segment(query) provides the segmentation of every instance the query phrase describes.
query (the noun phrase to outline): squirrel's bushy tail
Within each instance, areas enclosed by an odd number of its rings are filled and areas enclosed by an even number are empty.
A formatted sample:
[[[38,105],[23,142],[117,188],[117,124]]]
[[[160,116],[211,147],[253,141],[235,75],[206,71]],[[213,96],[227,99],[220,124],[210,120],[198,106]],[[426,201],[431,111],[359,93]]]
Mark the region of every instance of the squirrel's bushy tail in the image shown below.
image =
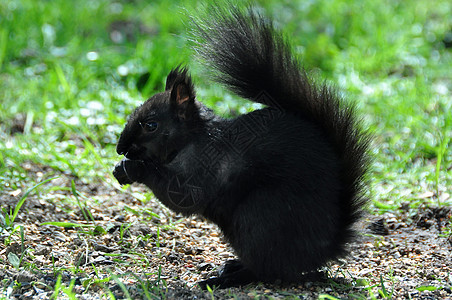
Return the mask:
[[[362,194],[364,185],[365,175],[369,165],[368,147],[370,138],[368,133],[362,129],[361,122],[356,116],[354,103],[343,103],[338,95],[326,85],[318,85],[310,79],[298,60],[292,53],[292,48],[282,33],[275,29],[271,21],[250,8],[245,11],[235,8],[226,9],[209,7],[209,17],[200,21],[195,21],[195,38],[197,51],[205,62],[216,71],[218,81],[224,84],[233,92],[242,97],[290,112],[294,112],[322,127],[335,147],[343,166],[341,175],[344,188],[341,201],[343,212],[343,241],[347,242],[352,233],[351,226],[361,214],[365,199]],[[263,92],[269,97],[261,97]]]

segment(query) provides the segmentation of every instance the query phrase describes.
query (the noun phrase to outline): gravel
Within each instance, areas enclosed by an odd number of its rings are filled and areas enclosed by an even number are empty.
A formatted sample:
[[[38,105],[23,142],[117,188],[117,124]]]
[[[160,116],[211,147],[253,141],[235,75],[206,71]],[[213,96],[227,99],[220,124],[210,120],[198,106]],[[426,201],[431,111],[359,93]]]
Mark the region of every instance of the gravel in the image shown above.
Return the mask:
[[[68,299],[71,292],[78,299],[101,299],[113,294],[116,299],[126,298],[213,299],[211,294],[198,288],[195,282],[215,275],[224,261],[235,258],[232,249],[222,241],[221,233],[216,226],[198,217],[183,218],[164,208],[157,200],[143,201],[146,190],[139,186],[131,186],[124,192],[108,178],[104,182],[86,184],[75,180],[82,210],[71,192],[71,177],[62,175],[28,197],[15,220],[14,226],[24,225],[24,242],[22,246],[19,230],[11,234],[11,230],[0,230],[0,298],[19,299],[47,299],[53,295],[59,285],[59,299]],[[215,299],[248,299],[263,296],[273,299],[315,299],[324,294],[341,298],[358,297],[363,299],[374,296],[378,298],[385,294],[392,299],[452,299],[452,243],[450,222],[452,211],[449,207],[437,208],[425,206],[413,209],[404,203],[398,211],[377,216],[369,215],[360,225],[361,234],[358,241],[350,245],[351,252],[349,256],[330,265],[325,271],[331,278],[321,282],[307,282],[293,286],[258,284],[245,287],[214,291]],[[13,210],[24,191],[5,188],[0,195],[1,208],[5,211]],[[41,225],[45,222],[61,222],[90,225],[89,227]],[[23,252],[23,259],[19,268],[12,267],[11,256],[21,257]],[[45,173],[34,165],[30,173],[39,178]],[[84,215],[90,215],[94,221],[86,221]],[[67,288],[72,283],[72,292]]]

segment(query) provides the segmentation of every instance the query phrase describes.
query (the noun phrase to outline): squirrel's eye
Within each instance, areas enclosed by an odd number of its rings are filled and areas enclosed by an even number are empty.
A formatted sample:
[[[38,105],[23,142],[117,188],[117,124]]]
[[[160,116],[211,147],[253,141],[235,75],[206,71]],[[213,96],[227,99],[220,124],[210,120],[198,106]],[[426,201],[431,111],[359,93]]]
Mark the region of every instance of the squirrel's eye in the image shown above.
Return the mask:
[[[158,123],[156,122],[150,122],[145,124],[145,128],[150,132],[152,132],[156,130],[158,126]]]

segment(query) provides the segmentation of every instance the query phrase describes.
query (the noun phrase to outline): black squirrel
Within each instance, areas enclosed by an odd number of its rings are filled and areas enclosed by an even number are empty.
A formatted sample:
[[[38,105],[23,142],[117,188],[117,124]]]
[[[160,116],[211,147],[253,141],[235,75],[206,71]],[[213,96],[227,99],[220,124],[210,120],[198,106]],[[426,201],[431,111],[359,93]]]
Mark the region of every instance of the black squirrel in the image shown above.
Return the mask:
[[[253,282],[298,282],[308,273],[345,254],[345,245],[354,235],[353,225],[359,218],[366,200],[363,194],[369,162],[369,132],[363,129],[353,103],[346,103],[327,85],[314,83],[292,52],[290,44],[281,32],[274,28],[272,21],[249,8],[245,11],[235,8],[224,9],[216,8],[210,11],[210,17],[195,24],[198,39],[197,50],[205,63],[216,71],[216,79],[239,96],[267,106],[232,119],[222,119],[196,99],[194,87],[187,68],[179,67],[172,70],[167,77],[165,91],[152,96],[131,114],[117,144],[117,153],[126,157],[114,168],[114,175],[120,184],[141,183],[149,187],[160,201],[169,208],[185,215],[198,214],[217,224],[240,260],[228,261],[219,276],[200,282],[202,289],[208,285],[222,288],[247,284]]]

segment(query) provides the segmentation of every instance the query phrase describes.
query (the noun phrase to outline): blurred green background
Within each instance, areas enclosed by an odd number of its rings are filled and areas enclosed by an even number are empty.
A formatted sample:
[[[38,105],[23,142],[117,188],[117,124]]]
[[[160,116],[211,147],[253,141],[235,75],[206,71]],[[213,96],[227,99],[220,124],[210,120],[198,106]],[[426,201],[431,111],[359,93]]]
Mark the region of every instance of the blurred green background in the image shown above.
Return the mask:
[[[195,80],[199,99],[226,117],[251,110],[250,104],[231,95],[209,80],[201,65],[195,62],[190,44],[187,40],[190,23],[188,15],[205,10],[199,1],[89,0],[68,1],[1,0],[0,5],[0,133],[0,192],[29,187],[42,179],[30,175],[30,164],[46,170],[44,178],[63,172],[87,181],[96,180],[102,183],[111,179],[110,170],[119,158],[113,149],[129,113],[146,98],[163,89],[165,77],[171,68],[181,63],[189,65]],[[340,89],[345,98],[356,100],[368,126],[375,132],[374,153],[376,162],[372,173],[374,209],[383,210],[398,208],[401,201],[409,201],[413,205],[429,201],[443,205],[451,203],[452,169],[452,151],[449,147],[452,133],[452,49],[452,2],[448,0],[425,1],[361,0],[275,1],[257,1],[260,8],[275,18],[277,26],[284,30],[294,43],[294,50],[314,76],[329,81]]]

